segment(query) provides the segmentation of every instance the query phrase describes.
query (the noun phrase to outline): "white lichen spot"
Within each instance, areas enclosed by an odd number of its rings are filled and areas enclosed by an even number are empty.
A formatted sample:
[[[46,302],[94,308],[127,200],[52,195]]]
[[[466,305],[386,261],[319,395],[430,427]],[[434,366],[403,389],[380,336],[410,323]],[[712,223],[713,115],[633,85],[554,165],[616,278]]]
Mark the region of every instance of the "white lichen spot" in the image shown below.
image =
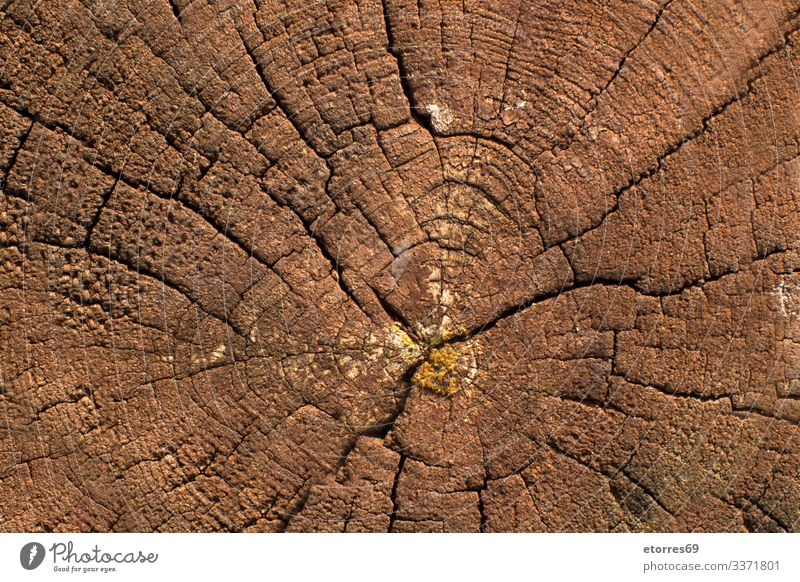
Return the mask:
[[[363,374],[361,369],[351,356],[342,356],[339,360],[338,364],[344,375],[347,379],[352,381]]]
[[[215,363],[222,359],[225,353],[226,347],[224,343],[218,346],[212,353],[209,359],[210,362]]]
[[[451,123],[453,122],[453,115],[447,107],[442,107],[436,104],[430,104],[426,106],[426,112],[429,116],[433,127],[436,131],[446,131]]]
[[[446,313],[442,316],[439,327],[443,332],[452,328],[453,324],[452,319]],[[442,294],[442,303],[444,303],[445,296],[452,297],[452,296],[449,290],[444,290]]]
[[[441,305],[445,307],[450,307],[453,303],[454,298],[451,290],[444,288],[441,294],[440,301]]]
[[[608,131],[608,128],[601,126],[593,126],[589,128],[588,133],[589,137],[592,142],[596,141],[600,135]]]
[[[427,285],[428,294],[432,297],[437,298],[441,297],[442,289],[443,291],[442,272],[439,267],[431,267],[429,274],[425,281]]]
[[[401,324],[395,322],[389,329],[384,342],[382,353],[385,359],[385,368],[391,373],[401,373],[407,370],[408,366],[419,359],[422,354],[422,347],[418,345],[404,329]]]
[[[800,281],[788,281],[783,280],[773,289],[778,309],[784,319],[783,359],[789,368],[783,381],[778,384],[777,389],[779,397],[793,397],[800,396],[800,355],[796,339],[800,333]]]
[[[507,104],[503,106],[503,111],[518,110],[524,109],[527,106],[528,102],[524,100],[520,100],[513,104]]]
[[[797,296],[798,292],[797,288],[788,284],[783,280],[775,287],[774,291],[778,301],[778,305],[781,312],[786,318],[797,318],[800,314],[800,305]]]

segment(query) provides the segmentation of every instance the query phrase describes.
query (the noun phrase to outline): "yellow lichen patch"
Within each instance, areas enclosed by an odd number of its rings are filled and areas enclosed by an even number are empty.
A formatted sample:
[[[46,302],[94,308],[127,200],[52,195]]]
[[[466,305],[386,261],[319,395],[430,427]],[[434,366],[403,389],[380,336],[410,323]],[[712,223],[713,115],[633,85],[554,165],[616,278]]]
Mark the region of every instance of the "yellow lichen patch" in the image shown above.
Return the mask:
[[[460,357],[458,351],[450,345],[445,345],[444,347],[433,349],[427,358],[418,369],[412,378],[412,382],[420,388],[431,390],[439,394],[448,396],[457,393],[461,388],[459,377],[459,363]]]
[[[454,328],[449,328],[442,331],[431,341],[431,345],[435,347],[441,346],[441,345],[458,336],[462,336],[467,333],[467,327],[461,325]]]
[[[402,326],[398,323],[394,323],[392,327],[392,333],[396,334],[400,339],[404,346],[408,348],[417,348],[416,344],[406,331],[402,329]]]

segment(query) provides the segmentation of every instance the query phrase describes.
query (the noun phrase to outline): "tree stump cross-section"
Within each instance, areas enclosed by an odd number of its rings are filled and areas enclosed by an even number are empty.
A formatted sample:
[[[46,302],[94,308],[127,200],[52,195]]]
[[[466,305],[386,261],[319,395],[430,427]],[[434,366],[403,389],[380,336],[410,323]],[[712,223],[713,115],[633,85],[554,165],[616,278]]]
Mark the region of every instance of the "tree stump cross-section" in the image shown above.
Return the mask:
[[[0,530],[26,531],[800,531],[800,2],[796,0],[542,0],[311,0],[8,0],[0,4],[0,348]]]

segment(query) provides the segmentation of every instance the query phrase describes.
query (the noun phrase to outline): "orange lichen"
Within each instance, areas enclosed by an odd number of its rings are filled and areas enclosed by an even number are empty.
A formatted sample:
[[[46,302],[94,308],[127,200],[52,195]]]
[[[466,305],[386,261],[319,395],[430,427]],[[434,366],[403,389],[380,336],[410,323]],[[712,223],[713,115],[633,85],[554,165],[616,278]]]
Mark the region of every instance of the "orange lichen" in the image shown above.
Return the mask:
[[[427,358],[417,370],[411,379],[416,386],[447,396],[453,395],[461,389],[458,372],[460,356],[456,349],[449,345],[431,351]]]

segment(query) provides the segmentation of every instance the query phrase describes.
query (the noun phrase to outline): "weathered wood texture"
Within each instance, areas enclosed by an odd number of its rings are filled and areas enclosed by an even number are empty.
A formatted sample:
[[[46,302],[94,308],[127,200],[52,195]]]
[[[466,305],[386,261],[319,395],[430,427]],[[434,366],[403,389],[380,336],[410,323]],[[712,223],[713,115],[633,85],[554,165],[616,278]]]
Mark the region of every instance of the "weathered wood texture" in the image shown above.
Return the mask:
[[[0,528],[7,530],[463,531],[800,530],[800,2],[796,0],[339,0],[291,2],[287,0],[4,0],[0,22],[0,205]]]

